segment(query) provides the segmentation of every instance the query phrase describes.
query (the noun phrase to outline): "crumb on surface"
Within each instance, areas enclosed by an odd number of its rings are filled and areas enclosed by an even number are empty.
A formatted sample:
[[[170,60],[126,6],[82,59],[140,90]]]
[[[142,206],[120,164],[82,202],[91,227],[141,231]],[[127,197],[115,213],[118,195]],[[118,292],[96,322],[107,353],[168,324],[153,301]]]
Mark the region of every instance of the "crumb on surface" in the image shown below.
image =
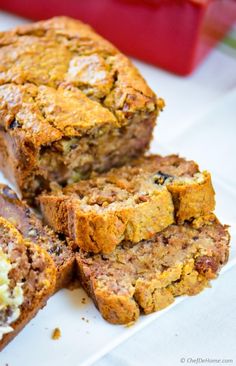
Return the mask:
[[[87,323],[89,323],[89,319],[87,319],[84,317],[80,318]]]
[[[52,337],[50,337],[54,340],[58,340],[61,336],[61,332],[60,328],[55,328],[52,333]]]

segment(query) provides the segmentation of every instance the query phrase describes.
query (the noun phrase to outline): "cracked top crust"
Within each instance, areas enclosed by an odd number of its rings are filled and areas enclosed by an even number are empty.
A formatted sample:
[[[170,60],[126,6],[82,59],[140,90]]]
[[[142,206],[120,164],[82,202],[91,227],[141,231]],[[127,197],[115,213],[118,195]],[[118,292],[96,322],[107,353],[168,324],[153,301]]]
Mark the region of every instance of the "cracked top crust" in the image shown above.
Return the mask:
[[[80,135],[87,132],[96,126],[101,126],[113,125],[118,127],[127,124],[129,119],[135,114],[145,115],[152,113],[156,114],[164,105],[163,100],[157,98],[131,62],[112,45],[94,32],[90,27],[80,22],[64,17],[61,17],[19,27],[7,32],[0,33],[0,113],[1,123],[6,128],[15,126],[21,134],[29,134],[36,138],[35,143],[39,142],[43,144],[58,140],[63,136]]]

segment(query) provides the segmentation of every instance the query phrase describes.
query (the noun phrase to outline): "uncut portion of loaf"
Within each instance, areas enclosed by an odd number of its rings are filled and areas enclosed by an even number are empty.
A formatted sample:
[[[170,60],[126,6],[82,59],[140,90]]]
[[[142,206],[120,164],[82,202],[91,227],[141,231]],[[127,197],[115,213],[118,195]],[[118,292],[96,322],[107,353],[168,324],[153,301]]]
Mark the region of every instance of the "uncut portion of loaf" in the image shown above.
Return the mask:
[[[124,240],[136,243],[144,239],[148,239],[174,222],[180,223],[201,216],[214,210],[214,191],[212,187],[210,174],[206,172],[201,173],[196,163],[192,161],[188,161],[175,155],[164,157],[156,155],[150,155],[134,161],[127,165],[83,181],[68,186],[61,190],[55,190],[50,194],[42,194],[40,198],[41,209],[46,222],[56,230],[70,236],[80,248],[86,251],[109,253],[120,243]]]
[[[12,223],[20,232],[24,238],[38,245],[48,252],[55,264],[57,271],[56,285],[55,290],[57,290],[68,285],[74,274],[75,257],[73,252],[71,243],[66,238],[59,238],[48,226],[43,226],[41,221],[24,202],[19,200],[15,192],[7,186],[0,184],[0,216],[3,217]]]
[[[98,35],[88,26],[78,21],[64,17],[60,17],[32,24],[28,24],[0,34],[0,167],[8,179],[17,186],[23,197],[32,201],[36,193],[49,188],[50,182],[54,181],[63,185],[88,177],[92,171],[101,172],[122,164],[143,153],[149,146],[157,114],[164,106],[163,100],[157,98],[133,64],[111,44]]]
[[[0,350],[12,340],[18,333],[46,303],[47,299],[53,293],[56,281],[56,269],[52,260],[46,251],[31,242],[24,240],[19,231],[8,221],[0,217],[0,298],[1,302],[0,311]]]
[[[195,295],[208,286],[210,280],[216,278],[220,267],[228,260],[229,244],[229,235],[226,228],[219,223],[213,215],[208,217],[195,219],[191,224],[187,223],[180,225],[173,224],[149,240],[143,241],[133,246],[128,242],[124,242],[116,248],[114,252],[108,255],[100,254],[93,255],[82,251],[77,254],[77,259],[79,275],[84,288],[93,299],[101,314],[109,322],[115,324],[125,324],[135,321],[141,313],[148,314],[162,309],[171,304],[176,296],[183,295]]]

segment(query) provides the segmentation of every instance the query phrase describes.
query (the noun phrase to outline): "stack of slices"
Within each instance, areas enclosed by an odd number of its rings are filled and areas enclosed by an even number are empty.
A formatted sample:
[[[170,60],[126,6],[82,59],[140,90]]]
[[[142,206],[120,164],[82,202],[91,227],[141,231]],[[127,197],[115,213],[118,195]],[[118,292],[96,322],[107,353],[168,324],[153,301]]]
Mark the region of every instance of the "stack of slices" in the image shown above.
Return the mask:
[[[127,324],[136,320],[141,312],[146,314],[162,309],[172,303],[177,295],[195,295],[209,285],[210,280],[216,278],[221,266],[228,261],[229,237],[226,226],[221,225],[214,214],[215,201],[210,172],[200,171],[196,163],[174,155],[164,157],[147,153],[157,116],[164,106],[164,102],[153,93],[132,63],[112,45],[99,36],[88,26],[68,18],[61,17],[20,27],[0,34],[0,168],[11,183],[15,185],[23,201],[7,186],[0,185],[0,349],[4,346],[27,322],[56,290],[66,286],[77,275],[105,319],[113,324]],[[28,205],[41,210],[45,224],[35,215]]]
[[[222,226],[212,212],[214,208],[214,194],[209,173],[205,172],[201,173],[195,163],[175,156],[162,157],[150,154],[120,168],[116,168],[87,180],[79,182],[40,196],[41,208],[46,221],[57,231],[69,236],[80,249],[76,256],[79,274],[84,287],[95,302],[105,319],[113,323],[120,324],[134,322],[141,312],[148,313],[164,308],[173,302],[175,296],[196,294],[209,284],[209,280],[215,278],[221,265],[226,262],[228,255],[228,234],[226,228]]]

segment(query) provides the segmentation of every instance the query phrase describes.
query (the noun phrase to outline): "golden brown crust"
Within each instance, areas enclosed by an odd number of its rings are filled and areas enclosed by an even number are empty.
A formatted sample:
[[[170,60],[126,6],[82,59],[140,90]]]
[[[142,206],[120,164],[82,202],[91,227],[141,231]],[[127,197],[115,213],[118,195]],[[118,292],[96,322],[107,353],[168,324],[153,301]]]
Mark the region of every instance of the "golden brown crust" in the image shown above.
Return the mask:
[[[182,223],[186,220],[189,220],[195,217],[203,216],[210,212],[214,211],[215,205],[215,194],[214,189],[212,185],[211,176],[209,172],[204,171],[203,174],[204,178],[202,183],[197,182],[191,185],[192,186],[184,185],[181,186],[172,184],[167,186],[168,190],[171,192],[175,208],[176,214],[176,220],[178,223]]]
[[[79,21],[64,17],[59,17],[43,21],[18,27],[10,31],[0,33],[0,44],[5,47],[5,52],[0,53],[2,67],[1,80],[1,84],[7,83],[10,80],[19,84],[24,84],[30,82],[39,85],[57,86],[63,82],[78,86],[88,85],[95,89],[103,89],[105,84],[111,84],[105,96],[109,95],[109,91],[116,93],[124,98],[124,94],[132,88],[132,95],[140,95],[139,104],[134,103],[131,108],[146,108],[146,100],[155,101],[153,91],[148,87],[146,83],[132,63],[110,43],[94,32],[91,27]],[[117,82],[113,90],[112,76],[115,71],[119,74],[115,77]],[[76,61],[82,57],[83,59],[82,67],[76,67]],[[91,57],[88,60],[89,68],[85,61],[86,57]],[[121,100],[116,99],[113,102],[120,104]],[[13,64],[15,60],[18,60],[17,64]],[[24,52],[27,50],[28,54]]]
[[[72,208],[69,212],[69,218],[68,222],[69,234],[79,245],[82,250],[87,251],[108,253],[114,250],[117,245],[123,240],[127,240],[136,243],[144,239],[148,239],[154,235],[154,233],[161,231],[169,225],[173,223],[174,219],[173,212],[173,206],[170,195],[164,191],[159,194],[153,195],[148,202],[144,202],[133,208],[130,207],[115,211],[106,215],[105,214],[99,215],[95,213],[84,213],[80,211],[76,211]]]
[[[86,251],[109,253],[123,240],[128,240],[132,242],[137,242],[143,239],[149,239],[154,233],[163,229],[174,222],[173,207],[171,197],[167,190],[159,191],[154,191],[146,202],[142,202],[133,207],[129,206],[112,210],[112,211],[99,213],[95,211],[83,212],[72,200],[61,197],[47,195],[40,197],[40,201],[43,215],[49,225],[59,232],[63,232],[71,237],[80,248]]]
[[[38,265],[36,262],[35,267],[39,272],[42,271],[40,268],[43,268],[43,278],[43,283],[39,285],[40,290],[35,290],[32,296],[28,290],[24,294],[24,286],[23,288],[24,300],[21,306],[21,310],[19,318],[11,324],[10,324],[13,329],[13,331],[4,335],[0,342],[0,351],[12,340],[37,313],[46,303],[48,299],[53,293],[55,291],[56,281],[56,268],[51,258],[47,252],[43,249],[36,245],[28,241],[24,241],[21,235],[17,229],[9,222],[1,217],[0,216],[1,224],[5,227],[15,236],[19,239],[20,245],[25,245],[27,254],[29,257],[29,261],[34,269],[34,260],[38,261]],[[32,280],[29,278],[25,278],[26,282]]]
[[[42,150],[52,145],[52,150],[56,152],[56,141],[86,137],[84,141],[80,141],[80,145],[92,144],[97,139],[98,147],[83,149],[82,154],[86,161],[77,163],[77,168],[84,170],[106,170],[132,157],[136,157],[148,148],[157,114],[164,107],[164,102],[156,97],[132,63],[113,46],[93,31],[90,27],[72,19],[61,17],[16,28],[11,31],[0,33],[0,149],[7,151],[0,159],[0,165],[9,180],[15,183],[24,197],[33,196],[41,187],[47,189],[52,177],[47,170],[47,164],[42,164]],[[109,159],[106,165],[102,166],[102,159]],[[122,135],[127,137],[127,141],[123,143]],[[101,145],[106,145],[106,149],[101,149]],[[73,173],[69,172],[69,180]],[[130,149],[126,146],[130,144]]]
[[[132,166],[138,167],[142,167],[143,169],[153,173],[164,173],[163,182],[171,194],[175,208],[175,217],[177,223],[182,223],[186,220],[190,220],[197,217],[206,215],[206,214],[215,210],[215,194],[210,173],[206,171],[200,172],[198,164],[193,161],[189,161],[182,158],[177,155],[170,155],[162,158],[160,155],[147,155],[131,162]],[[192,179],[191,184],[188,184],[188,178]],[[177,181],[175,177],[181,178]],[[186,184],[183,183],[186,178]]]
[[[126,324],[137,320],[140,313],[148,314],[162,309],[171,304],[176,296],[185,295],[195,295],[209,285],[209,281],[217,277],[217,273],[222,265],[227,262],[229,250],[229,235],[226,228],[220,224],[213,214],[197,220],[191,224],[178,225],[172,225],[155,236],[151,241],[141,242],[132,247],[125,242],[110,255],[91,255],[81,252],[77,254],[77,261],[80,280],[87,293],[92,297],[102,316],[109,322],[115,324]]]

